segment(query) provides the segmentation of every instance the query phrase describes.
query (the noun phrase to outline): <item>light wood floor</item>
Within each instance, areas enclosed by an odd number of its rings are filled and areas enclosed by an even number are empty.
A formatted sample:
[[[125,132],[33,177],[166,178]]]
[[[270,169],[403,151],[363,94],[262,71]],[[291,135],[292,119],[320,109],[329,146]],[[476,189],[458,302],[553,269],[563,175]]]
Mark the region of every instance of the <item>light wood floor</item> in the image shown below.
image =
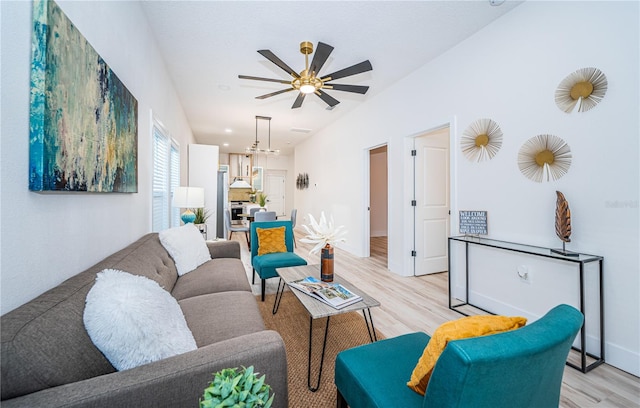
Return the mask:
[[[421,330],[431,335],[437,327],[446,321],[461,318],[460,314],[448,309],[448,289],[447,274],[443,273],[418,277],[401,277],[388,271],[386,252],[387,244],[386,237],[378,237],[371,240],[371,258],[360,258],[335,248],[335,266],[336,272],[381,302],[381,306],[372,310],[375,326],[386,338]],[[579,407],[640,407],[640,379],[632,375],[604,363],[585,375],[569,367],[565,368],[561,396],[560,407],[572,408]],[[249,253],[243,236],[235,232],[233,239],[239,241],[242,249],[242,258],[250,282],[252,272]],[[310,263],[319,263],[319,255],[308,255],[310,245],[298,242],[296,252]],[[269,279],[267,283],[267,293],[275,293],[278,279]],[[259,295],[260,287],[257,277],[256,284],[252,286],[254,293]],[[301,231],[296,231],[297,238],[302,238]]]

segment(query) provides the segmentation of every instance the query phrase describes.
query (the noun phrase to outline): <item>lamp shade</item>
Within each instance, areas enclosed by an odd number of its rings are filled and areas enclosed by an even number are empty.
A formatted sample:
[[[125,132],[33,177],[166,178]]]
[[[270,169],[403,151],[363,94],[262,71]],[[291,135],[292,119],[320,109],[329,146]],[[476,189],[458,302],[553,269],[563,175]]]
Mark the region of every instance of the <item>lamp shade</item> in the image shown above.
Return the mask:
[[[204,188],[198,187],[177,187],[174,193],[172,203],[172,207],[183,208],[204,208]]]

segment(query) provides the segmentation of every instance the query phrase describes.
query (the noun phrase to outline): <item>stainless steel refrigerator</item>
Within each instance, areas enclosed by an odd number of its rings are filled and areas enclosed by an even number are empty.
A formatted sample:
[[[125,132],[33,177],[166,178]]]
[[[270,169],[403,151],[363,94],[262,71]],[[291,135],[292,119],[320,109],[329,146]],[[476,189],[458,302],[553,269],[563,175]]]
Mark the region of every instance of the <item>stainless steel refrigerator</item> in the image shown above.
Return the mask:
[[[217,178],[218,176],[217,190],[217,207],[216,238],[225,238],[227,235],[226,226],[224,220],[224,215],[225,211],[228,211],[229,202],[228,193],[228,173],[223,171],[218,171]]]

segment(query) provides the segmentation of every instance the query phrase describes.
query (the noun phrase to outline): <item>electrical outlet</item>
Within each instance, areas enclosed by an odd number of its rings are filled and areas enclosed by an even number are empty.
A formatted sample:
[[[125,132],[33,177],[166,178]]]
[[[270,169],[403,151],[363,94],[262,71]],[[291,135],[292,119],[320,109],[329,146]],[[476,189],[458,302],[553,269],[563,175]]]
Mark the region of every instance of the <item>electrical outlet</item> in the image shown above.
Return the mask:
[[[531,284],[532,282],[532,272],[529,267],[525,265],[521,265],[517,267],[517,274],[520,281],[526,283]]]

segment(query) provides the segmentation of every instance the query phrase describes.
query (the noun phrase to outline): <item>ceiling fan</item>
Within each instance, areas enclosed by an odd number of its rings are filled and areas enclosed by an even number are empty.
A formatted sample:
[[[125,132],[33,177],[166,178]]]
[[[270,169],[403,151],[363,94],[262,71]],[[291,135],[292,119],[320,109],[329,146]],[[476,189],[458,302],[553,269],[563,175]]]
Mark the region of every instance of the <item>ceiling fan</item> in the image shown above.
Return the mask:
[[[322,90],[329,89],[364,94],[369,90],[368,86],[338,84],[332,84],[328,82],[372,70],[372,66],[369,60],[365,61],[321,77],[319,72],[335,47],[319,42],[317,48],[310,65],[308,59],[309,55],[313,53],[313,43],[305,41],[300,44],[300,52],[305,55],[305,69],[298,74],[290,67],[269,50],[258,50],[260,54],[289,74],[293,78],[289,80],[274,79],[243,75],[239,75],[239,79],[246,79],[280,83],[291,85],[288,88],[256,97],[256,99],[264,99],[290,91],[300,91],[292,106],[292,109],[301,107],[306,94],[314,93],[332,108],[340,102]]]

